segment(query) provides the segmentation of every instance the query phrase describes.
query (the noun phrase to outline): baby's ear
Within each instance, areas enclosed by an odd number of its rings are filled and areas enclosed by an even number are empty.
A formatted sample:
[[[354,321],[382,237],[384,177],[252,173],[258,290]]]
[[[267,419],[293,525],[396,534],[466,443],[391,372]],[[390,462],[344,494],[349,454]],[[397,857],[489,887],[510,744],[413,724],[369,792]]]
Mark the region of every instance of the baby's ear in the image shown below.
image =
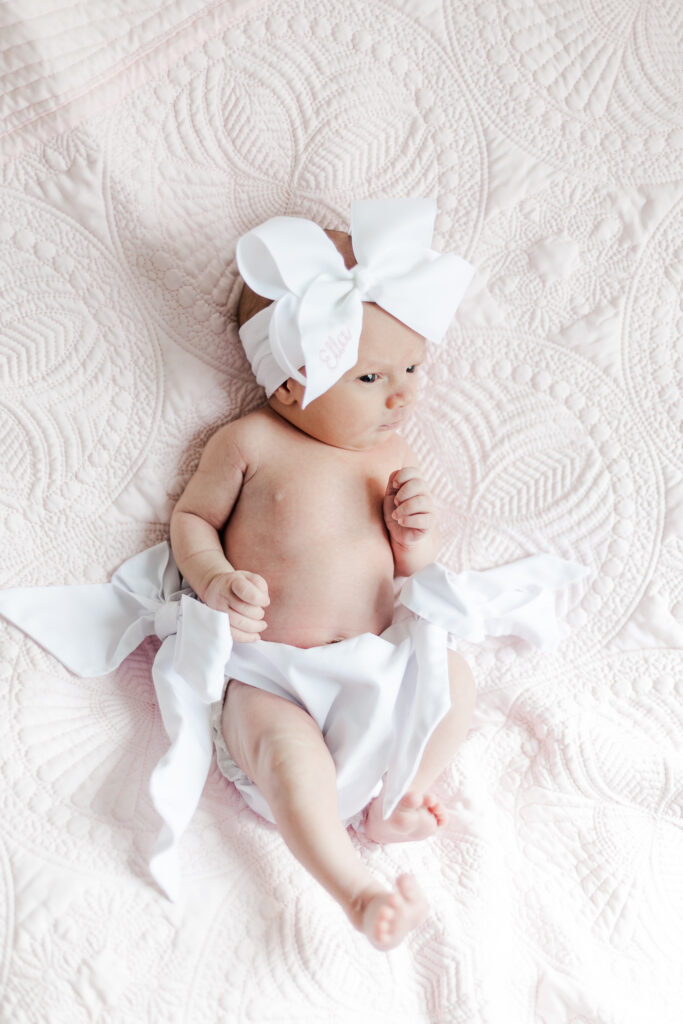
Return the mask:
[[[278,387],[274,393],[274,397],[282,404],[286,406],[300,405],[303,397],[304,389],[300,382],[292,378],[288,378],[285,382]]]

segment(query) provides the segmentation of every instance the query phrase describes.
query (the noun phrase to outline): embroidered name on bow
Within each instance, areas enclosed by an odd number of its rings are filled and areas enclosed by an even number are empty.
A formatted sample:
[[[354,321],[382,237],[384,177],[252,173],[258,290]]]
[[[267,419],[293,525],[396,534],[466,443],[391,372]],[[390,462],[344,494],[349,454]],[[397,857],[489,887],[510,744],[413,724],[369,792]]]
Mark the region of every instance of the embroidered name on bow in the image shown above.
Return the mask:
[[[340,359],[346,350],[351,340],[352,335],[350,330],[347,328],[334,335],[330,335],[322,345],[320,351],[320,361],[329,369],[335,370]]]

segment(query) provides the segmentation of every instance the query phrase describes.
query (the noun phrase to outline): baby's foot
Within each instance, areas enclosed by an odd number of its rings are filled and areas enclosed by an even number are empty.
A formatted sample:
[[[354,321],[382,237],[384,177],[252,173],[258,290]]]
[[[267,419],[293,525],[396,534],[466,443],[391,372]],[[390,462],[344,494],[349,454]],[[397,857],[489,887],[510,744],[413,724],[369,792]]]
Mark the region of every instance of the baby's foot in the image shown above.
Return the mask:
[[[427,917],[428,905],[423,893],[412,876],[405,874],[397,877],[396,892],[371,892],[367,898],[361,897],[359,901],[360,915],[356,925],[377,949],[387,951],[398,946],[408,932],[419,926]]]
[[[434,834],[447,820],[447,815],[444,807],[436,797],[428,793],[422,794],[411,789],[404,796],[388,819],[382,820],[382,795],[374,799],[369,806],[364,826],[366,835],[377,843],[405,842],[424,839]]]

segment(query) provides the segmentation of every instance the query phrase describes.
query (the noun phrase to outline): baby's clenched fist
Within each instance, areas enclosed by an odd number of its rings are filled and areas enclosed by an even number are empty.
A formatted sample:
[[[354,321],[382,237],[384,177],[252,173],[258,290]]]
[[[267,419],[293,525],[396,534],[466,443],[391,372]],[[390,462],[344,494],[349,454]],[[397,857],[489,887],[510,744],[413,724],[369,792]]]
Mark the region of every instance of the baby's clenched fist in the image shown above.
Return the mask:
[[[255,573],[244,570],[220,573],[211,579],[204,594],[204,603],[215,610],[228,613],[233,639],[238,642],[250,642],[257,639],[267,627],[265,620],[265,609],[270,603],[267,583],[262,577]]]
[[[383,507],[385,521],[392,540],[403,545],[410,545],[424,539],[437,526],[433,499],[417,468],[413,467],[404,467],[399,471],[392,473],[387,484]]]

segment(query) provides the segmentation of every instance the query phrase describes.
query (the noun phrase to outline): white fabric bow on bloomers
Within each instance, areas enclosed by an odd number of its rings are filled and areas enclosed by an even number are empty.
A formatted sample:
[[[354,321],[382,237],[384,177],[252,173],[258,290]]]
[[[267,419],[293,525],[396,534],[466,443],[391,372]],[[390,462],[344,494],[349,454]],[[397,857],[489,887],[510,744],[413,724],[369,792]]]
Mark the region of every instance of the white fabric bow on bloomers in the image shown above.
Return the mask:
[[[148,636],[157,635],[162,641],[151,668],[154,686],[170,746],[152,773],[150,787],[153,803],[163,823],[150,864],[151,874],[170,899],[178,899],[180,886],[177,845],[198,804],[212,759],[211,706],[221,699],[227,670],[233,669],[233,645],[227,615],[206,607],[182,581],[169,545],[165,541],[128,559],[106,584],[0,590],[0,614],[28,634],[76,674],[91,678],[111,671]],[[478,640],[487,635],[516,634],[539,646],[551,646],[560,638],[555,608],[555,592],[586,576],[588,568],[543,553],[489,570],[453,573],[434,562],[408,580],[399,596],[405,614],[412,613],[427,632],[435,630],[465,639]],[[353,713],[342,745],[349,758],[376,756],[368,748],[368,722]],[[438,721],[449,705],[448,693],[438,696]],[[355,766],[342,760],[337,765],[338,776],[346,775]],[[376,743],[387,745],[387,735],[378,735]],[[421,660],[428,670],[429,656]]]
[[[430,249],[437,207],[434,199],[355,200],[351,205],[351,238],[357,265],[347,270],[343,257],[321,227],[306,218],[276,216],[245,234],[237,242],[236,259],[242,278],[259,295],[276,301],[246,322],[240,329],[240,337],[255,375],[269,396],[290,376],[305,385],[303,407],[325,392],[357,362],[362,323],[362,302],[373,302],[431,342],[440,343],[476,269],[455,253],[440,254]]]

